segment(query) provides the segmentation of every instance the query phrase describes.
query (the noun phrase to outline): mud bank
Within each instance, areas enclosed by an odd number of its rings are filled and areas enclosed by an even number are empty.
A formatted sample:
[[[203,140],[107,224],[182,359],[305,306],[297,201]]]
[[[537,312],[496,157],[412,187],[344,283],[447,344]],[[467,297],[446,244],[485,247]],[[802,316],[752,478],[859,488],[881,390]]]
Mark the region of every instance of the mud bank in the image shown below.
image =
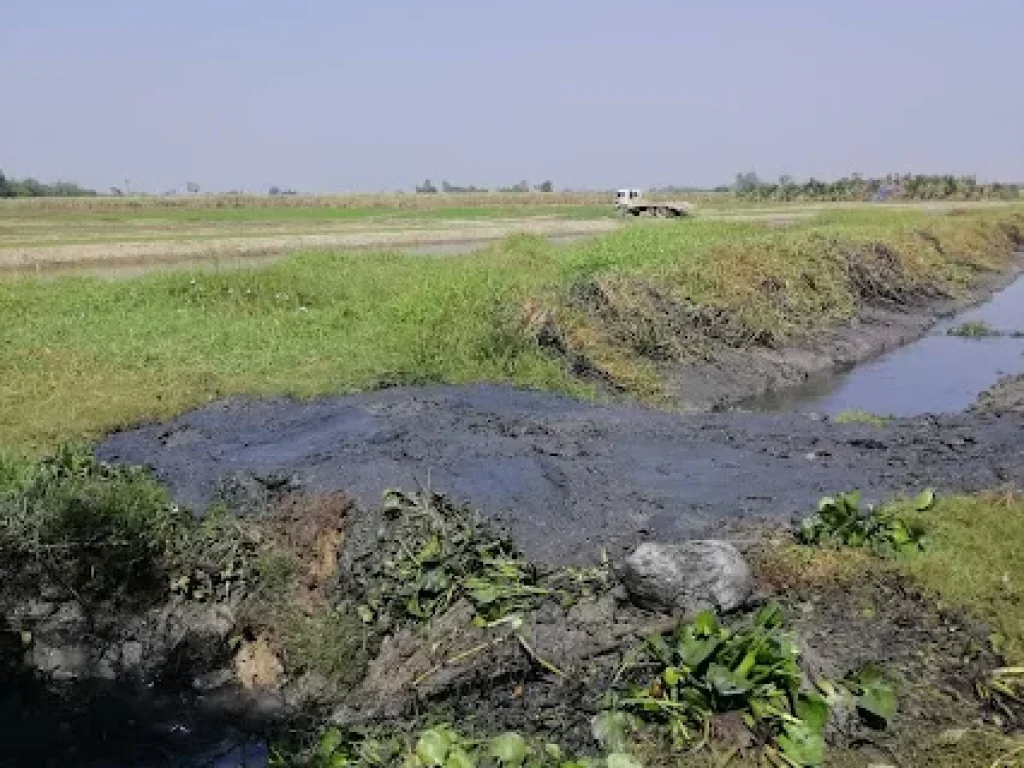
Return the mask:
[[[151,465],[181,505],[200,511],[219,501],[241,512],[258,509],[276,494],[298,490],[310,492],[345,490],[363,505],[375,504],[385,488],[427,486],[480,509],[487,518],[507,528],[530,558],[545,563],[592,561],[604,547],[613,555],[644,539],[675,540],[720,533],[724,526],[753,519],[785,520],[812,507],[821,495],[855,487],[878,498],[931,485],[948,490],[974,490],[1024,482],[1024,425],[1010,416],[979,414],[889,421],[886,425],[840,424],[800,414],[769,416],[729,413],[684,416],[638,407],[592,405],[553,395],[498,386],[473,386],[461,388],[400,389],[304,402],[283,399],[223,401],[163,423],[114,434],[96,449],[103,460]]]
[[[941,320],[985,301],[998,291],[1008,286],[1024,272],[1024,253],[1018,253],[1004,271],[987,274],[965,295],[955,299],[936,297],[916,303],[893,302],[889,305],[863,306],[851,320],[827,329],[802,342],[776,349],[762,347],[742,348],[716,347],[712,360],[676,365],[665,371],[666,391],[672,401],[684,410],[698,411],[719,410],[731,407],[744,408],[744,403],[803,385],[812,380],[848,371],[855,366],[921,338]]]
[[[993,387],[981,395],[973,410],[981,413],[1024,414],[1024,375],[1004,377]]]

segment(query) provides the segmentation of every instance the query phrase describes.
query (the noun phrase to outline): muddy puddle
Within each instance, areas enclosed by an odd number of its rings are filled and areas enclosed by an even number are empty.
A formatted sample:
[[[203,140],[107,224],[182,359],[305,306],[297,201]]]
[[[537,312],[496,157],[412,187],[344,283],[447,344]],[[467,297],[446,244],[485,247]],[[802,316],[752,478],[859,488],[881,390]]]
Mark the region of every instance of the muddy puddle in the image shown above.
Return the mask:
[[[985,303],[938,322],[926,336],[839,375],[823,376],[803,385],[772,393],[743,404],[742,410],[769,412],[791,411],[836,414],[846,411],[863,411],[879,415],[909,416],[958,413],[970,407],[980,395],[1004,376],[1024,373],[1024,277],[1020,277]],[[981,324],[989,332],[997,335],[974,337],[949,335],[966,324]]]
[[[883,430],[867,425],[839,425],[797,413],[773,415],[722,413],[686,417],[641,407],[587,404],[551,394],[498,386],[403,388],[303,402],[283,399],[221,401],[163,423],[114,434],[96,449],[103,460],[152,466],[180,505],[199,511],[219,502],[242,511],[264,503],[272,488],[282,485],[313,492],[345,491],[362,505],[373,505],[387,488],[432,487],[472,506],[509,532],[531,560],[551,565],[592,562],[603,549],[614,558],[644,539],[677,540],[707,536],[738,520],[756,518],[786,521],[827,493],[856,486],[875,499],[933,484],[940,488],[981,489],[1024,480],[1019,424],[971,415],[894,422]]]

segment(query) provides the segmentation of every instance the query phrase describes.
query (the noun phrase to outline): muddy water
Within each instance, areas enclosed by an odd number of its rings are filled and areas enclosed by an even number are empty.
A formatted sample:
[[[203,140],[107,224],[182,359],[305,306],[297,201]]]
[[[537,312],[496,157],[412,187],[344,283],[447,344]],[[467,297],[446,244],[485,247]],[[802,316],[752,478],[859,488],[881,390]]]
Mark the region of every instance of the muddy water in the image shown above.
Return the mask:
[[[1024,275],[983,304],[940,322],[923,338],[837,376],[821,377],[802,386],[764,396],[744,405],[744,409],[772,412],[793,411],[835,414],[850,410],[860,410],[882,415],[909,416],[960,412],[972,405],[981,393],[992,386],[1004,375],[1024,373],[1024,339],[1011,335],[1024,331],[1024,280]],[[964,338],[947,335],[949,330],[965,322],[982,322],[1005,335],[989,338]]]

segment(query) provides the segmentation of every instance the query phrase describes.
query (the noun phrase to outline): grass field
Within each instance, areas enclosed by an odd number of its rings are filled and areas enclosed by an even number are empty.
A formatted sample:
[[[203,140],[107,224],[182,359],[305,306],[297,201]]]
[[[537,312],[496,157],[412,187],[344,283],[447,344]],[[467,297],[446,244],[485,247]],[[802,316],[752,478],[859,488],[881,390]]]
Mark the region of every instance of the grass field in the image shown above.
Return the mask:
[[[93,264],[128,265],[134,274],[147,263],[159,265],[287,254],[315,250],[389,249],[444,243],[492,240],[520,230],[550,236],[590,234],[611,229],[624,223],[610,204],[611,196],[592,193],[522,194],[479,194],[292,197],[240,197],[37,199],[0,200],[0,270],[8,272],[71,271],[80,263],[87,273]],[[860,203],[827,204],[821,203],[782,204],[738,202],[729,194],[698,194],[685,197],[698,205],[698,218],[758,222],[778,226],[817,217],[886,215],[876,206]],[[886,204],[885,212],[918,209],[934,212],[962,208],[974,211],[1007,206],[1003,203],[930,202]]]
[[[563,204],[451,205],[443,207],[293,207],[189,208],[171,205],[100,209],[21,204],[22,201],[0,201],[0,269],[22,270],[56,264],[159,261],[187,255],[193,258],[260,255],[318,249],[388,248],[427,242],[467,241],[494,238],[521,229],[542,234],[572,233],[602,224],[613,227],[614,210],[610,206]]]
[[[431,210],[458,208],[521,206],[599,205],[608,203],[608,194],[591,192],[523,193],[483,193],[425,194],[383,193],[374,194],[269,196],[257,195],[219,195],[156,197],[26,198],[3,201],[13,215],[39,214],[43,215],[75,213],[138,213],[149,211],[269,210],[292,209],[311,211],[337,209],[386,211],[400,209]]]
[[[0,415],[0,446],[29,451],[151,417],[161,417],[231,393],[316,395],[398,383],[502,381],[581,394],[592,391],[536,343],[531,325],[539,315],[554,317],[574,347],[589,355],[634,393],[657,400],[658,379],[649,361],[662,344],[652,284],[666,297],[729,313],[743,333],[780,340],[852,314],[856,302],[844,280],[844,253],[881,242],[898,253],[909,280],[928,281],[953,289],[972,279],[972,265],[992,265],[993,254],[1009,248],[996,224],[1011,214],[999,211],[944,218],[913,211],[888,210],[881,212],[847,211],[773,230],[753,222],[706,220],[642,224],[560,249],[539,237],[512,237],[479,254],[431,260],[412,255],[319,253],[295,256],[268,267],[225,272],[153,274],[112,284],[84,277],[45,281],[18,279],[0,281],[0,396],[6,405]],[[582,286],[601,291],[624,319],[617,325],[599,322],[571,297]],[[784,303],[760,289],[766,279],[786,287]],[[916,233],[926,229],[947,246],[943,252]]]
[[[268,223],[289,222],[310,223],[325,222],[377,221],[507,219],[547,216],[581,219],[614,216],[614,210],[606,204],[525,204],[430,207],[261,207],[215,208],[147,207],[136,209],[92,210],[75,208],[35,210],[30,207],[5,206],[0,204],[0,225],[9,228],[21,227],[38,229],[41,221],[51,226],[78,224],[112,225],[121,224],[141,225],[163,223],[172,224],[218,222]]]

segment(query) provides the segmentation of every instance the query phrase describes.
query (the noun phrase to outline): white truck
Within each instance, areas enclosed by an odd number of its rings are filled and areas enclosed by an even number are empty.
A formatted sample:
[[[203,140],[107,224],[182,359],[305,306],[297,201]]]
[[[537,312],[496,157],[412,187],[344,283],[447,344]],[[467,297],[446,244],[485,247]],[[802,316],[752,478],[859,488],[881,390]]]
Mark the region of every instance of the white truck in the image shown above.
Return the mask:
[[[692,204],[684,202],[658,202],[646,201],[640,189],[621,189],[616,192],[615,207],[625,215],[639,216],[643,215],[676,218],[692,215]]]

